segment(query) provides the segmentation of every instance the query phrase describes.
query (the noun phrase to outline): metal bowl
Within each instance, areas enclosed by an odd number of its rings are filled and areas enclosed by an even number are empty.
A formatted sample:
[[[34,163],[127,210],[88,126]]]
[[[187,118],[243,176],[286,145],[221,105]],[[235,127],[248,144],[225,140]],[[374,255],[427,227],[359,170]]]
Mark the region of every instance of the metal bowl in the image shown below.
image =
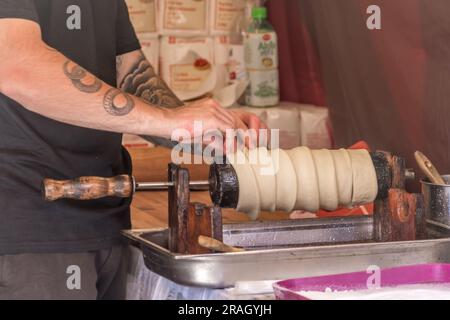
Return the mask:
[[[450,175],[443,175],[442,177],[447,185],[438,185],[430,182],[426,180],[421,180],[422,188],[422,192],[424,197],[425,209],[425,215],[427,222],[440,227],[446,229],[450,230]]]

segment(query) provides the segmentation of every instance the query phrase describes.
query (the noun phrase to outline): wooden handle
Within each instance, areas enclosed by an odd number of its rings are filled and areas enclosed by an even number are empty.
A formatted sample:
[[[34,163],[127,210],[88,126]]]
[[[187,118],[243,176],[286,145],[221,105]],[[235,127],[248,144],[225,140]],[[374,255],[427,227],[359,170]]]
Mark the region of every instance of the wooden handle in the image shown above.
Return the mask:
[[[239,248],[233,247],[225,244],[215,239],[209,237],[203,236],[199,236],[198,242],[200,246],[201,246],[208,249],[220,252],[228,253],[237,252],[243,252],[246,250]]]
[[[98,199],[106,197],[114,197],[127,198],[132,196],[134,188],[134,179],[126,174],[112,178],[88,177],[82,177],[74,180],[56,181],[58,180],[45,179],[43,183],[43,190],[45,201],[53,201],[61,199],[90,200]]]
[[[445,181],[442,178],[442,177],[432,163],[425,155],[418,151],[416,151],[415,156],[417,162],[419,166],[423,172],[428,178],[432,183],[440,185],[446,185]]]

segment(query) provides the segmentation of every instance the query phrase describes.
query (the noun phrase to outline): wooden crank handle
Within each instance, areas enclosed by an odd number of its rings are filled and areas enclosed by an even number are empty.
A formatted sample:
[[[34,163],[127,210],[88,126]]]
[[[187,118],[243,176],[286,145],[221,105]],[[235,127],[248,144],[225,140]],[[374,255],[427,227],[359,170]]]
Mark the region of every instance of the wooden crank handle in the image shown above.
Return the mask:
[[[444,185],[446,184],[434,165],[432,163],[424,154],[418,151],[416,151],[415,156],[417,162],[420,168],[430,181],[432,183],[440,185]]]
[[[133,177],[126,175],[122,175],[112,178],[90,177],[83,177],[73,180],[60,181],[49,179],[45,179],[43,183],[43,193],[46,201],[55,201],[61,199],[90,200],[98,199],[106,197],[112,197],[127,198],[133,196],[135,183]]]
[[[198,241],[199,245],[205,248],[213,250],[220,252],[228,253],[237,252],[243,252],[246,250],[245,249],[233,247],[225,244],[215,239],[209,237],[203,236],[199,236]]]

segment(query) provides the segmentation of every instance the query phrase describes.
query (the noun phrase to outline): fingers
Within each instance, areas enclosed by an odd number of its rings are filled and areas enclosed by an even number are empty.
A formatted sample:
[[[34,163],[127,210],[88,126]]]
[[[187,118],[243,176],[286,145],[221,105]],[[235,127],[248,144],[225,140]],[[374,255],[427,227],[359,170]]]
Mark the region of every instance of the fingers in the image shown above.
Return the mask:
[[[229,111],[221,107],[219,103],[214,100],[210,98],[206,98],[192,103],[189,106],[190,111],[194,121],[200,121],[208,123],[211,122],[215,124],[216,128],[223,132],[227,129],[231,129],[234,128],[235,120],[233,116],[229,112]]]
[[[254,114],[247,112],[237,111],[233,111],[235,114],[237,116],[247,125],[249,129],[253,129],[257,131],[264,129],[268,129],[267,125],[257,116]]]
[[[250,148],[254,148],[258,146],[269,146],[270,142],[270,131],[268,127],[259,117],[254,114],[248,112],[242,111],[233,111],[247,126],[250,129],[256,131],[256,136],[252,140],[250,144]]]
[[[228,137],[229,139],[234,140],[234,147],[239,146],[244,146],[248,148],[254,148],[260,145],[268,145],[267,143],[270,139],[267,125],[257,116],[251,113],[241,111],[224,109],[217,101],[210,98],[206,98],[192,103],[186,107],[186,116],[194,121],[203,121],[205,131],[217,129],[226,135],[228,129],[238,130],[238,134],[235,133],[233,137]],[[261,130],[267,130],[261,135],[259,134],[263,131]],[[227,149],[231,149],[229,145]]]
[[[214,100],[213,99],[209,99],[206,103],[216,112],[216,117],[222,120],[223,121],[223,125],[222,130],[224,133],[228,129],[232,129],[243,130],[245,131],[249,129],[246,123],[245,123],[237,116],[232,112],[224,108],[218,103]]]
[[[224,108],[216,101],[212,99],[209,99],[206,103],[219,115],[228,121],[229,121],[230,124],[233,124],[235,119],[234,115],[228,110]]]

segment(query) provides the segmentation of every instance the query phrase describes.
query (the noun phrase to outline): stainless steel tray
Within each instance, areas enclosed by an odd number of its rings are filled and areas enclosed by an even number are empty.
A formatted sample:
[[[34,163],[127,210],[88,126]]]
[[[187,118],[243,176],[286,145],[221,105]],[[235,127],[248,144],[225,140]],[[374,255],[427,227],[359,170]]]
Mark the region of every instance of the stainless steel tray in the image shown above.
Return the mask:
[[[433,240],[389,243],[376,243],[370,242],[372,238],[372,218],[362,218],[286,221],[232,225],[224,225],[224,243],[244,247],[249,251],[238,253],[195,255],[179,255],[171,253],[168,249],[168,229],[137,230],[125,231],[124,235],[141,246],[146,266],[154,272],[182,285],[212,288],[225,288],[234,286],[236,282],[243,281],[275,280],[359,271],[364,270],[370,266],[375,265],[382,268],[425,263],[450,263],[450,238]]]

